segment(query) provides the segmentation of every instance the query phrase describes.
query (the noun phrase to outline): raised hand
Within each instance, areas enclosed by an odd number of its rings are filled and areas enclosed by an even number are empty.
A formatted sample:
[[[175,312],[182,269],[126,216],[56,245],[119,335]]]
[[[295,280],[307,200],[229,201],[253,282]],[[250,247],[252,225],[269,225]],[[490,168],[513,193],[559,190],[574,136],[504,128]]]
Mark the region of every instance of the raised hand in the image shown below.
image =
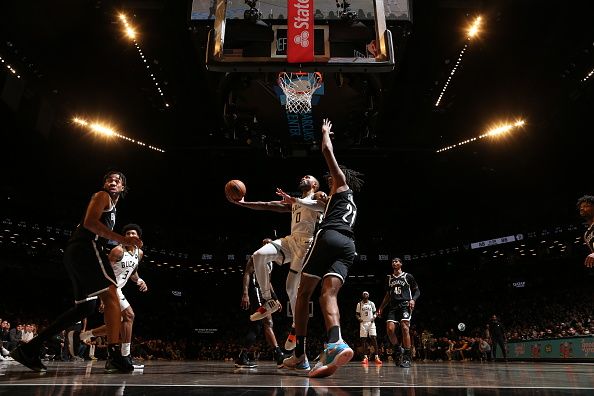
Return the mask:
[[[330,120],[326,118],[323,120],[322,131],[323,133],[327,133],[330,135],[334,134],[333,133],[331,130],[332,126],[332,124]]]
[[[276,194],[281,197],[282,197],[281,203],[284,204],[292,204],[296,201],[294,197],[292,197],[282,190],[283,189],[277,188],[276,190]]]

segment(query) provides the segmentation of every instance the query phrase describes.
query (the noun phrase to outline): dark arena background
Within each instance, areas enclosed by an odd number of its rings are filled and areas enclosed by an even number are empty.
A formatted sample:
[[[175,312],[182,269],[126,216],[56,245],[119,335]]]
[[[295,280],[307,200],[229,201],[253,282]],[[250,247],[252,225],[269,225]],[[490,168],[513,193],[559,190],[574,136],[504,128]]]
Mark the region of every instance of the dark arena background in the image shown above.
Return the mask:
[[[172,394],[289,395],[594,395],[594,269],[584,265],[590,251],[583,238],[588,224],[576,205],[580,197],[594,194],[594,25],[586,1],[387,0],[315,1],[314,62],[299,64],[287,62],[287,1],[174,0],[65,0],[34,2],[12,0],[0,3],[0,167],[0,316],[1,322],[0,393],[15,395],[168,395]],[[224,185],[235,178],[246,184],[246,201],[277,201],[276,187],[298,197],[301,177],[314,174],[328,193],[323,174],[328,170],[320,149],[322,119],[330,118],[337,161],[364,174],[365,185],[355,196],[358,210],[355,231],[357,257],[338,296],[342,336],[354,351],[354,358],[329,378],[309,378],[307,373],[278,367],[261,332],[251,348],[258,367],[235,367],[250,322],[249,312],[240,308],[245,262],[266,237],[275,239],[290,234],[290,214],[245,209],[226,201]],[[117,205],[116,231],[129,222],[141,224],[144,255],[137,272],[150,288],[143,294],[132,281],[122,289],[135,311],[131,357],[145,367],[128,374],[105,374],[106,349],[94,337],[94,354],[86,343],[72,355],[67,329],[45,344],[42,357],[48,372],[39,374],[11,359],[10,352],[21,343],[19,324],[36,334],[73,305],[73,289],[63,262],[65,246],[107,170],[115,168],[124,171],[130,191]],[[403,271],[413,274],[421,292],[410,323],[412,366],[404,369],[395,363],[384,316],[376,318],[379,364],[361,364],[365,354],[355,310],[364,290],[378,308],[384,298],[393,256],[403,259]],[[311,110],[301,113],[286,111],[287,94],[278,86],[279,72],[321,73],[321,86],[312,92]],[[275,266],[270,276],[283,310],[272,315],[276,336],[282,348],[292,321],[285,285],[289,265]],[[324,347],[326,331],[318,302],[319,287],[312,297],[306,352],[312,362]],[[506,355],[498,348],[495,357],[480,345],[495,343],[488,329],[495,314],[504,328]],[[87,318],[89,327],[103,323],[100,312]]]

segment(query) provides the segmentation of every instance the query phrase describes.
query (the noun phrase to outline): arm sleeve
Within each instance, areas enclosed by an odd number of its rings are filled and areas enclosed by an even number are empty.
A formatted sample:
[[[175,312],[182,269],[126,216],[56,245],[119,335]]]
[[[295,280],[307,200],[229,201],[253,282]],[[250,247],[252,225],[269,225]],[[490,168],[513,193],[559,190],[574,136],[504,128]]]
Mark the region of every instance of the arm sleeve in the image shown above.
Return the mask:
[[[360,311],[361,303],[359,303],[361,302],[357,303],[356,310],[356,316],[359,317],[360,317]]]

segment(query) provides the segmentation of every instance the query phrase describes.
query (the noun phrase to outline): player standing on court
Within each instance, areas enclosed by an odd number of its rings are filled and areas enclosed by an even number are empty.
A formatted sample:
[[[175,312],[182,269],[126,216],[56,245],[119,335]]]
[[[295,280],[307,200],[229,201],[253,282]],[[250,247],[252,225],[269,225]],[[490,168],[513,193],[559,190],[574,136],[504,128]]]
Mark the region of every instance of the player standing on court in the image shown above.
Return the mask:
[[[420,290],[412,274],[408,273],[402,271],[402,262],[400,258],[393,258],[392,263],[393,273],[387,276],[386,293],[378,311],[378,316],[381,316],[384,308],[389,302],[389,309],[386,317],[386,326],[389,340],[394,347],[394,362],[404,368],[409,368],[412,363],[411,350],[410,321],[412,317],[412,312],[420,295]],[[396,333],[396,323],[400,323],[402,334],[402,343],[404,347],[404,351],[401,350]],[[402,362],[399,361],[402,355]]]
[[[273,330],[273,320],[271,314],[257,321],[250,320],[239,357],[235,362],[235,367],[242,368],[252,368],[257,367],[256,361],[249,358],[248,354],[261,330],[263,330],[265,338],[268,343],[273,349],[273,355],[278,367],[282,367],[284,355],[281,349],[278,345],[276,337]],[[242,285],[242,294],[241,305],[242,309],[246,310],[250,309],[254,310],[261,306],[262,302],[262,294],[258,283],[255,277],[254,268],[253,256],[250,256],[244,270]],[[270,277],[270,274],[274,263],[270,261],[267,265]],[[262,241],[263,245],[271,242],[271,239],[267,238]],[[277,299],[273,289],[271,289],[272,298]]]
[[[368,357],[368,350],[367,339],[370,338],[373,348],[374,348],[375,360],[376,365],[382,365],[382,362],[378,354],[377,333],[376,326],[374,321],[376,317],[376,307],[373,301],[369,300],[369,293],[365,290],[362,295],[362,300],[357,304],[356,313],[357,318],[360,323],[360,335],[363,345],[363,350],[365,354],[361,364],[367,365],[369,360]]]
[[[121,315],[121,353],[123,358],[133,365],[135,369],[144,368],[143,364],[134,364],[131,357],[131,344],[133,324],[135,316],[134,312],[129,302],[123,294],[122,289],[127,283],[129,279],[136,284],[141,292],[148,292],[148,287],[145,281],[138,276],[138,266],[143,257],[143,252],[140,248],[133,246],[126,246],[119,245],[110,250],[109,258],[117,280],[117,292],[119,300]],[[89,341],[92,337],[105,336],[108,328],[104,325],[88,331],[81,332],[79,336],[75,331],[74,338],[79,338],[83,343]],[[134,236],[140,238],[142,237],[142,230],[140,226],[136,224],[128,224],[123,227],[122,232],[125,236]],[[105,368],[109,371],[114,371],[113,367]]]
[[[137,237],[123,236],[113,231],[116,215],[116,205],[120,197],[124,197],[127,186],[124,174],[118,171],[110,171],[104,176],[102,189],[91,196],[82,220],[73,233],[68,242],[64,254],[64,263],[73,285],[75,306],[62,314],[27,344],[23,344],[12,351],[11,356],[17,361],[34,371],[42,372],[48,370],[40,359],[40,349],[44,341],[51,339],[56,334],[95,312],[98,295],[104,304],[104,319],[107,327],[108,343],[108,359],[106,367],[111,366],[122,372],[132,372],[135,368],[121,356],[121,347],[119,343],[119,337],[121,317],[116,286],[117,282],[106,252],[107,241],[112,240],[126,246],[142,247],[142,241]]]

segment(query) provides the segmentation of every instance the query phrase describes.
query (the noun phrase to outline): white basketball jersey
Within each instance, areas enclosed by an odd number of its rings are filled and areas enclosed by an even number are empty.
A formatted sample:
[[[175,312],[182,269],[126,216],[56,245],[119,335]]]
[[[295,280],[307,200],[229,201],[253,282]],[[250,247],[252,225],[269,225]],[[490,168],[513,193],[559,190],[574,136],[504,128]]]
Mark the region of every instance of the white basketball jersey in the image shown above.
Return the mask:
[[[322,213],[312,209],[297,202],[292,205],[291,235],[296,236],[302,236],[312,238],[315,230],[316,225],[321,217]],[[302,199],[306,199],[313,200],[313,195],[311,195]]]
[[[123,256],[121,260],[113,264],[113,269],[116,276],[117,284],[117,288],[122,288],[127,282],[131,275],[138,266],[139,260],[139,250],[136,246],[134,250],[130,253],[124,247],[124,252]]]
[[[364,322],[370,322],[374,320],[373,317],[374,313],[376,310],[375,304],[371,301],[369,299],[366,303],[362,301],[359,302],[357,306],[356,312],[360,313],[361,320]]]

